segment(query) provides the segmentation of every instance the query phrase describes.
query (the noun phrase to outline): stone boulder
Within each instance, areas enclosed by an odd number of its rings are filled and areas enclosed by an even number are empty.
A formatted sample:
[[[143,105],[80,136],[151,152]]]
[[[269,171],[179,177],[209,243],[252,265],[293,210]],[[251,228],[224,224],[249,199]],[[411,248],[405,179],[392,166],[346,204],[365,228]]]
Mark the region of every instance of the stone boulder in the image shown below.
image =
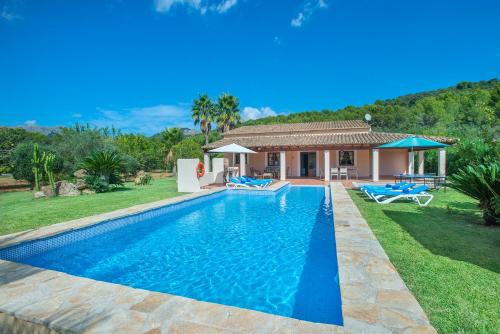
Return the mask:
[[[56,190],[59,196],[78,196],[82,193],[78,189],[76,185],[67,181],[60,181],[56,183]]]
[[[41,192],[45,195],[43,196],[50,197],[55,196],[55,194],[51,186],[50,185],[46,185],[41,187]],[[56,190],[57,192],[57,188],[56,186]]]
[[[77,189],[79,190],[83,190],[88,188],[88,186],[85,181],[86,180],[81,179],[77,179],[75,184]]]
[[[93,190],[89,189],[83,189],[82,192],[83,195],[93,195],[97,193]]]
[[[34,197],[37,198],[42,198],[46,197],[45,193],[42,191],[36,191],[38,192],[34,192]]]
[[[80,169],[76,171],[75,171],[73,175],[74,175],[74,177],[78,179],[82,179],[86,176],[88,175],[86,170],[84,169]]]

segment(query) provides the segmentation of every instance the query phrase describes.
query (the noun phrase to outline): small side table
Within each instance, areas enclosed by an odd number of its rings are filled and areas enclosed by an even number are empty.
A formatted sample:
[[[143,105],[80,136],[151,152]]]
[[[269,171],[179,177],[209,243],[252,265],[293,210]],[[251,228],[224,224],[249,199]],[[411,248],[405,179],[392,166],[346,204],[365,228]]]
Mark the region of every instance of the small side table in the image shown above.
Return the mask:
[[[262,176],[263,179],[271,179],[273,178],[273,174],[271,173],[263,173]]]

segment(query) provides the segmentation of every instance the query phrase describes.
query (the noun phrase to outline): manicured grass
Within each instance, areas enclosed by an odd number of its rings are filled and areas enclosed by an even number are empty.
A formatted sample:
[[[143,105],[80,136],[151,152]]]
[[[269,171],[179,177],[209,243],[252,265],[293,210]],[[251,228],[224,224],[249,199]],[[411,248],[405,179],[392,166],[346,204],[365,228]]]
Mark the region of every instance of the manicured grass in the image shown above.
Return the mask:
[[[403,279],[426,312],[435,328],[441,333],[500,333],[500,229],[496,227],[486,227],[482,225],[481,215],[474,200],[453,190],[434,192],[435,198],[427,208],[420,208],[416,205],[404,202],[385,205],[380,205],[367,199],[361,192],[352,190],[350,194]]]
[[[151,185],[145,186],[137,186],[127,183],[125,187],[112,192],[92,195],[84,195],[76,197],[62,197],[35,199],[31,192],[0,193],[0,235],[36,228],[61,222],[111,211],[135,205],[164,199],[180,195],[177,191],[176,180],[172,178],[155,179]]]

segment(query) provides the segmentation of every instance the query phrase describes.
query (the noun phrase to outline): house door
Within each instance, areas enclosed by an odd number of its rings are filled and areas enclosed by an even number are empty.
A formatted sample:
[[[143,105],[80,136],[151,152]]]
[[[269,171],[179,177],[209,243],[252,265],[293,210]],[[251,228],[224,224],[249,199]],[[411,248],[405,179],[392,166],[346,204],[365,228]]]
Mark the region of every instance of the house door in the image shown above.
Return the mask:
[[[300,176],[307,177],[312,177],[316,175],[316,152],[300,152]]]

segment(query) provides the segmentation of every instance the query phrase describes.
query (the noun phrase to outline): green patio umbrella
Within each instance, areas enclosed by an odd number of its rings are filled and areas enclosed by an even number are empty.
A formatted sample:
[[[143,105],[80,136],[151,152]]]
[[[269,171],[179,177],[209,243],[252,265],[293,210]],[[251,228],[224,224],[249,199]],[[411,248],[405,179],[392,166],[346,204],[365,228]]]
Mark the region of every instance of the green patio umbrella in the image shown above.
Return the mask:
[[[405,148],[413,150],[418,149],[424,149],[441,148],[448,147],[449,145],[438,142],[424,138],[416,136],[411,136],[399,140],[381,145],[376,148],[385,148],[383,149],[392,148]]]

